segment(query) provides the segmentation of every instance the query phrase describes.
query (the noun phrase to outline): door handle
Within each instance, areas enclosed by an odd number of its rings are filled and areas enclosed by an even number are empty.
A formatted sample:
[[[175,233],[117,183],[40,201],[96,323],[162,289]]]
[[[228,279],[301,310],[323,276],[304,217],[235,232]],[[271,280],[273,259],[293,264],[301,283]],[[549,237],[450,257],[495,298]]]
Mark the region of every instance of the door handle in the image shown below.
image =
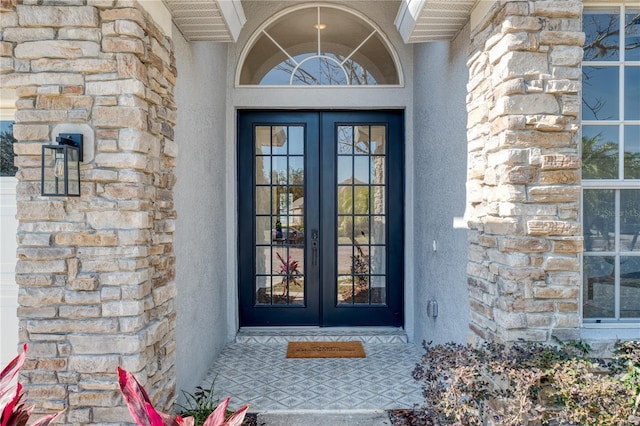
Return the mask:
[[[317,266],[318,262],[318,239],[319,235],[318,230],[312,230],[312,266]]]

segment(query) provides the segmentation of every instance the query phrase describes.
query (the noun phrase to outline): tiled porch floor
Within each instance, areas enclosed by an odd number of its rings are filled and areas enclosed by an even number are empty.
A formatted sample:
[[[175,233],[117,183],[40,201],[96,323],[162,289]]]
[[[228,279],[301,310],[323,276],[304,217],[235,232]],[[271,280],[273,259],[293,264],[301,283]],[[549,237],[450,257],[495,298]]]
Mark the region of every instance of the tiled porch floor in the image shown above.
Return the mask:
[[[231,407],[236,408],[246,403],[250,405],[250,412],[321,410],[376,410],[412,407],[423,400],[419,383],[412,378],[411,374],[422,353],[414,344],[399,341],[397,334],[389,333],[387,338],[375,333],[360,333],[367,358],[286,359],[287,340],[354,340],[358,338],[348,332],[339,333],[313,332],[288,333],[284,331],[269,336],[263,335],[256,337],[241,331],[237,339],[240,343],[228,344],[211,368],[208,376],[202,384],[207,389],[215,379],[214,394],[219,400],[231,395]]]

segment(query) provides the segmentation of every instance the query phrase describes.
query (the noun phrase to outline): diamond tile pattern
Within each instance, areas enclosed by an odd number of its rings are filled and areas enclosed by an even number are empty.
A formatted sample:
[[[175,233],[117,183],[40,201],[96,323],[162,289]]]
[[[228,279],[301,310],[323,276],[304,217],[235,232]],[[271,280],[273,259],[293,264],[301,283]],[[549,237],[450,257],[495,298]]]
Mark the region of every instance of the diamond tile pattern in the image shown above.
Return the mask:
[[[242,329],[237,333],[236,340],[237,343],[285,343],[289,341],[347,341],[356,339],[366,343],[407,343],[408,339],[403,330],[394,328],[337,328],[297,327],[293,328],[287,327],[254,328],[248,327]]]
[[[293,359],[286,359],[286,341],[266,343],[246,342],[228,344],[215,362],[202,386],[208,389],[214,381],[214,394],[219,400],[231,395],[231,407],[236,408],[247,402],[252,412],[290,410],[374,410],[398,408],[409,408],[423,401],[420,385],[410,376],[422,353],[415,345],[407,343],[381,343],[363,342],[367,358]]]

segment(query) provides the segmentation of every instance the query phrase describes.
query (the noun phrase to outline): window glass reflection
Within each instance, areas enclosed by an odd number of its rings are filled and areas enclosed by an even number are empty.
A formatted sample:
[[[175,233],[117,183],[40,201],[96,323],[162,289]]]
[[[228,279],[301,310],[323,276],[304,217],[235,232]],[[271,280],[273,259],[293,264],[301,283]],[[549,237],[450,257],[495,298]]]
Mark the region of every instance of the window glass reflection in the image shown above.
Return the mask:
[[[623,318],[640,318],[640,256],[622,256],[620,262],[620,301],[621,299],[620,316]]]
[[[640,251],[640,242],[638,241],[640,233],[640,189],[625,189],[620,191],[620,243],[622,251]]]
[[[619,118],[619,71],[618,67],[583,66],[583,81],[582,116],[583,120],[615,120]]]
[[[583,221],[585,244],[585,251],[604,251],[609,252],[615,250],[615,218],[616,214],[614,190],[602,189],[594,189],[592,190],[585,190],[583,194]]]
[[[633,10],[627,9],[627,13],[625,19],[625,60],[630,61],[640,61],[640,10]]]
[[[625,76],[624,104],[624,120],[640,120],[640,66],[628,66],[624,68]]]
[[[619,32],[620,28],[619,21],[619,14],[614,10],[610,11],[599,11],[598,12],[586,11],[583,16],[583,30],[585,34],[584,60],[599,61],[615,61],[619,59]]]
[[[585,257],[583,271],[583,316],[586,318],[613,318],[615,315],[615,274],[614,257]]]
[[[0,176],[15,176],[17,169],[14,164],[14,156],[13,143],[17,142],[13,135],[13,121],[0,121],[0,151],[1,155],[0,160]]]
[[[609,125],[591,126],[584,125],[582,132],[582,179],[614,179],[618,178],[619,163],[619,130],[618,126]]]
[[[331,6],[312,6],[290,12],[264,27],[249,50],[241,69],[239,84],[244,85],[372,85],[381,84],[396,85],[400,83],[399,73],[394,56],[383,36],[369,23],[355,15]]]

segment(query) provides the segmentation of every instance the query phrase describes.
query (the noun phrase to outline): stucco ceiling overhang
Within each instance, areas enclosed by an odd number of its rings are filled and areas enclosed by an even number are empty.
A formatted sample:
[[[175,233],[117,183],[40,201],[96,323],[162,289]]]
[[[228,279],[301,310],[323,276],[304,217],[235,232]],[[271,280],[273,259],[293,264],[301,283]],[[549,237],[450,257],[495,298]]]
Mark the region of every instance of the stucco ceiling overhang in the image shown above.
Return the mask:
[[[452,39],[469,20],[472,10],[480,0],[405,0],[401,3],[395,23],[398,30],[406,43],[417,43]]]
[[[472,9],[480,0],[403,0],[400,5],[395,22],[397,28],[406,43],[416,43],[450,39],[456,35],[469,19]],[[188,41],[205,41],[232,42],[236,40],[240,31],[246,20],[240,0],[163,0],[170,12],[176,25]]]
[[[190,41],[203,41],[232,42],[236,40],[246,20],[240,0],[163,0],[170,12],[174,22],[184,37]]]

